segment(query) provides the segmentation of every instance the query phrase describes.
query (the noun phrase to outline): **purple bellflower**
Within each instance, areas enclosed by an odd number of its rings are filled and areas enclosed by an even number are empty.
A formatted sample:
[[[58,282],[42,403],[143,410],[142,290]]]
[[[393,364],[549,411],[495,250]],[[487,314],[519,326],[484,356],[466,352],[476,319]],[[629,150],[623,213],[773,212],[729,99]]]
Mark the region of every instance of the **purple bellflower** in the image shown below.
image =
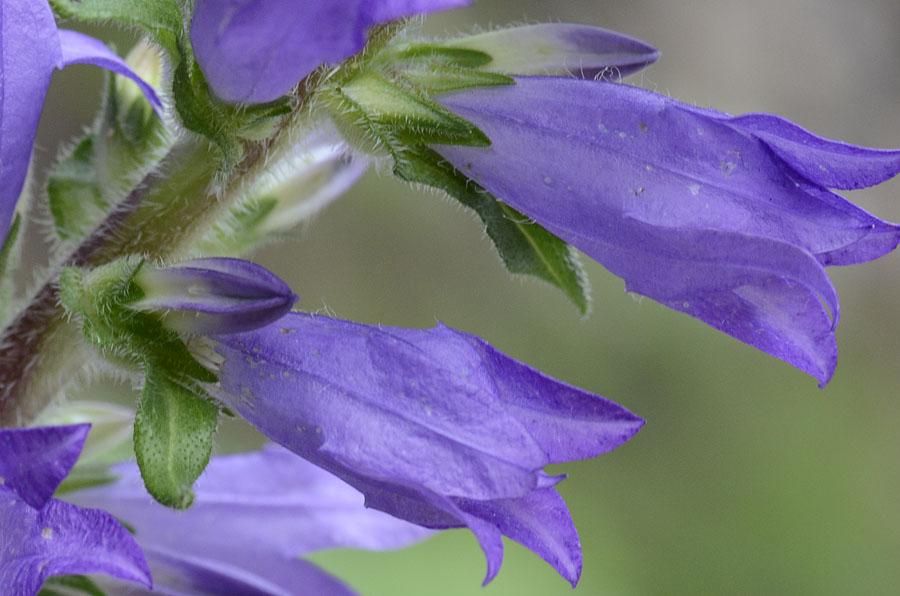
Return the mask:
[[[502,534],[514,539],[540,555],[574,585],[582,571],[579,539],[564,503],[553,486],[563,478],[544,474],[545,465],[592,457],[620,446],[638,431],[644,421],[613,402],[555,380],[499,352],[476,337],[441,326],[428,330],[377,327],[293,312],[272,325],[247,333],[213,337],[214,348],[220,357],[218,397],[274,441],[340,477],[366,495],[366,505],[429,528],[470,527],[489,561],[486,582],[495,577],[502,561]]]
[[[161,108],[161,103],[153,89],[146,83],[123,61],[98,40],[74,31],[57,29],[52,11],[45,1],[23,0],[0,0],[0,70],[2,77],[0,84],[0,245],[6,236],[20,195],[24,185],[41,110],[53,70],[74,64],[92,63],[133,79],[140,87],[156,110]]]
[[[68,493],[65,498],[79,505],[103,508],[133,527],[136,539],[147,556],[155,584],[151,594],[229,596],[236,594],[279,596],[330,594],[337,596],[355,594],[346,585],[299,557],[318,550],[347,547],[380,550],[404,547],[432,534],[427,530],[378,511],[364,509],[362,495],[339,479],[279,447],[270,445],[260,452],[214,457],[196,485],[193,507],[180,513],[160,505],[148,497],[135,463],[119,463],[110,470],[119,480],[109,485]]]
[[[196,0],[191,28],[191,40],[197,60],[210,86],[217,96],[228,102],[262,103],[274,100],[287,93],[302,79],[322,64],[334,64],[362,50],[366,42],[368,29],[374,25],[409,16],[464,6],[469,0],[362,0],[323,2],[316,0]]]
[[[86,509],[52,498],[54,492],[76,461],[88,432],[89,425],[19,429],[0,429],[0,583],[5,593],[26,596],[37,594],[47,577],[63,574],[102,573],[150,586],[151,582],[146,560],[131,535],[108,513],[94,509]]]
[[[230,258],[203,258],[185,261],[165,267],[144,266],[133,279],[144,294],[138,301],[128,304],[130,308],[148,311],[162,311],[162,319],[166,326],[177,331],[197,334],[220,333],[236,333],[251,330],[275,321],[287,313],[298,299],[287,284],[268,270],[245,260]]]
[[[788,121],[766,113],[735,116],[690,106],[637,87],[600,81],[547,77],[522,77],[512,86],[474,89],[445,95],[439,102],[484,131],[493,143],[489,148],[439,146],[434,148],[448,161],[499,198],[576,247],[626,281],[626,290],[647,296],[671,308],[689,314],[816,377],[823,386],[833,375],[837,353],[834,331],[839,319],[838,297],[823,266],[862,263],[891,252],[900,240],[900,227],[878,219],[828,189],[857,189],[878,184],[900,172],[900,151],[871,149],[820,138]]]

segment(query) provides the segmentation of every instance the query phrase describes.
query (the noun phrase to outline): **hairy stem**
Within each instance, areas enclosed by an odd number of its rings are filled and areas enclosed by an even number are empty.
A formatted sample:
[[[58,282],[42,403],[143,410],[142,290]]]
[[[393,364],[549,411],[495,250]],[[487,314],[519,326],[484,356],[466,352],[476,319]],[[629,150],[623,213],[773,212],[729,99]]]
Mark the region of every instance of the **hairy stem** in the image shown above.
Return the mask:
[[[82,340],[79,326],[68,320],[60,304],[57,283],[60,269],[65,266],[98,266],[129,254],[139,254],[152,258],[171,260],[186,256],[193,246],[212,225],[233,206],[264,172],[269,159],[290,151],[297,133],[309,124],[309,112],[302,102],[268,141],[247,146],[244,158],[217,193],[214,184],[220,162],[205,140],[192,135],[176,143],[154,172],[145,177],[85,241],[51,271],[46,281],[5,329],[0,340],[0,427],[28,425],[46,408],[87,363],[90,353]]]

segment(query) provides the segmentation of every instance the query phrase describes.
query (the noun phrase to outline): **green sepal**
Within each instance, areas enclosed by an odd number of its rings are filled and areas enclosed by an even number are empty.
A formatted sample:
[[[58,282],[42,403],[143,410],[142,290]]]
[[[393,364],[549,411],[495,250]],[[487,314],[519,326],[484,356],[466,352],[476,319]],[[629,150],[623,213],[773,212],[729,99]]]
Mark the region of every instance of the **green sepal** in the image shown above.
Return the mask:
[[[451,65],[474,69],[487,65],[493,60],[490,54],[481,51],[465,48],[447,47],[426,42],[421,43],[415,42],[401,42],[394,45],[383,53],[383,61],[388,62],[405,62],[416,64],[434,65],[438,64]]]
[[[274,240],[277,236],[264,229],[265,224],[269,222],[279,203],[278,199],[271,197],[264,197],[257,200],[251,200],[232,208],[203,239],[196,247],[201,254],[210,254],[239,256],[259,247],[266,242]]]
[[[179,46],[183,56],[175,68],[173,79],[173,96],[176,108],[184,126],[188,129],[205,137],[211,141],[220,149],[222,156],[222,170],[229,171],[238,164],[243,154],[241,145],[237,138],[237,128],[230,118],[227,106],[213,96],[198,65],[193,61],[193,57],[186,58],[187,50],[183,42]]]
[[[146,368],[146,379],[135,419],[134,438],[135,455],[147,490],[161,504],[177,509],[184,509],[190,506],[193,500],[192,486],[209,462],[213,446],[213,436],[217,427],[218,408],[204,397],[196,384],[179,382],[152,366]]]
[[[48,177],[47,186],[49,208],[57,235],[62,241],[76,241],[90,233],[108,214],[111,209],[162,160],[174,139],[143,94],[123,92],[122,77],[109,72],[105,88],[103,105],[92,126],[78,142],[62,153]]]
[[[134,187],[164,156],[175,140],[142,93],[130,97],[124,96],[118,83],[122,80],[121,76],[110,73],[106,89],[105,102],[94,126],[97,182],[107,204],[117,201],[126,190]]]
[[[345,128],[362,125],[369,128],[369,132],[382,135],[386,134],[397,141],[381,140],[390,144],[403,143],[434,143],[483,147],[490,145],[490,139],[473,124],[444,108],[410,85],[404,85],[402,78],[390,81],[378,72],[365,71],[348,80],[342,85],[331,90],[328,96],[333,115]]]
[[[89,228],[104,210],[102,194],[96,180],[94,138],[94,134],[88,134],[75,145],[60,160],[48,178],[47,191],[49,202],[49,209],[55,225],[56,232],[60,239],[67,240]]]
[[[177,40],[183,36],[184,27],[182,14],[177,0],[49,0],[51,6],[56,14],[63,19],[73,18],[83,22],[96,23],[114,22],[118,24],[137,29],[150,35],[174,57],[177,51],[175,45]]]
[[[87,272],[73,268],[63,268],[60,280],[60,298],[67,311],[80,314],[84,337],[110,362],[144,374],[144,385],[135,419],[134,450],[148,492],[162,504],[176,508],[187,508],[192,500],[191,486],[209,461],[219,409],[203,389],[200,383],[213,383],[218,379],[194,358],[176,333],[166,328],[154,314],[131,310],[128,305],[144,295],[134,280],[144,261],[123,259]]]
[[[220,178],[226,178],[243,157],[242,139],[256,140],[267,135],[267,124],[292,110],[283,100],[260,106],[243,106],[239,108],[226,104],[215,97],[209,88],[192,52],[178,0],[51,0],[52,7],[61,18],[73,18],[86,22],[114,22],[146,32],[167,52],[172,68],[172,95],[178,115],[186,128],[209,139],[221,152]]]
[[[176,333],[166,328],[154,314],[132,310],[127,306],[143,297],[143,292],[133,280],[143,265],[143,260],[123,259],[85,273],[79,269],[68,267],[63,269],[60,280],[60,298],[66,308],[81,315],[86,340],[100,350],[103,355],[112,360],[145,368],[152,366],[172,378],[192,379],[203,382],[216,382],[216,376],[197,362]]]
[[[183,57],[174,70],[172,91],[176,109],[183,125],[188,129],[205,137],[214,143],[221,153],[219,172],[220,178],[226,178],[245,155],[245,142],[262,140],[270,136],[281,119],[293,110],[288,96],[264,104],[235,106],[223,102],[214,96],[201,70],[195,61],[188,45],[180,41],[179,48]]]
[[[407,182],[424,184],[444,191],[475,212],[485,224],[487,233],[495,245],[504,264],[510,272],[538,277],[562,290],[583,314],[587,314],[590,306],[589,286],[585,272],[573,248],[538,224],[498,200],[489,192],[457,170],[437,153],[425,146],[402,151],[395,163],[394,174]]]
[[[400,76],[417,88],[429,94],[435,94],[477,87],[511,85],[515,84],[515,80],[505,75],[491,72],[470,69],[453,65],[434,64],[424,68],[412,68],[404,70]]]
[[[58,575],[47,578],[38,596],[73,596],[76,594],[82,594],[88,596],[106,596],[106,594],[93,580],[86,576],[82,575]]]

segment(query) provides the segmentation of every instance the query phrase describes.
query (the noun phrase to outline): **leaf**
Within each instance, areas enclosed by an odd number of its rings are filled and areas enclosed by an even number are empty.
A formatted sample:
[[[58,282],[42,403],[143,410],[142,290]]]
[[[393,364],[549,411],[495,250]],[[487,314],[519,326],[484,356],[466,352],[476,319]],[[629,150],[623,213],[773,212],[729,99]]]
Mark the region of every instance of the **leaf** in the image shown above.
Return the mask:
[[[133,369],[141,367],[146,377],[140,404],[135,417],[134,442],[135,454],[149,493],[162,504],[179,509],[188,507],[192,499],[191,487],[209,461],[219,408],[209,400],[199,383],[216,381],[217,377],[196,361],[177,334],[165,328],[160,320],[152,314],[132,311],[126,306],[143,294],[133,280],[143,262],[125,259],[86,272],[73,268],[64,268],[60,277],[60,298],[67,310],[81,315],[84,337],[109,360]]]
[[[474,69],[487,65],[493,60],[492,56],[482,51],[465,48],[449,47],[427,43],[399,43],[385,52],[385,59],[391,61],[404,61],[416,64],[441,64],[452,65]]]
[[[379,73],[368,71],[359,74],[333,90],[330,98],[338,104],[337,113],[356,110],[368,120],[375,123],[399,139],[414,143],[438,143],[481,147],[490,145],[490,141],[476,126],[454,114],[413,88],[401,88],[399,81],[390,82]]]
[[[192,485],[208,464],[213,445],[213,436],[217,426],[218,408],[199,395],[199,388],[187,386],[172,379],[152,366],[146,369],[146,380],[135,420],[134,441],[136,458],[148,492],[163,505],[178,509],[188,508],[193,500]]]
[[[443,190],[477,213],[485,224],[487,233],[494,243],[502,260],[510,272],[535,276],[559,288],[567,295],[583,314],[587,314],[590,304],[589,288],[586,276],[573,248],[547,230],[498,200],[491,194],[457,170],[434,151],[423,146],[403,151],[395,164],[394,174],[408,182],[423,184]]]
[[[242,148],[237,138],[238,128],[225,105],[213,96],[198,66],[193,62],[193,58],[184,44],[179,42],[180,53],[184,56],[174,69],[172,91],[176,108],[184,126],[190,130],[204,136],[214,143],[222,151],[222,161],[221,168],[227,173],[238,164],[242,155]]]
[[[474,87],[508,85],[515,84],[514,79],[502,74],[476,70],[450,65],[433,64],[420,68],[411,68],[404,70],[400,76],[425,93],[432,94],[447,92]]]

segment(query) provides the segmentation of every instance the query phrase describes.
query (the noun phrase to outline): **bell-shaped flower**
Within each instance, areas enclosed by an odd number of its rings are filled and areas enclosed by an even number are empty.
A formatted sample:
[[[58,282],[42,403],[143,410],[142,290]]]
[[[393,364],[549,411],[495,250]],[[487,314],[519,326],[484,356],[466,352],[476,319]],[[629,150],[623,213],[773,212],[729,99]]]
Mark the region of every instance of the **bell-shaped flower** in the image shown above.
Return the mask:
[[[161,104],[153,89],[146,83],[121,59],[98,40],[74,31],[58,29],[49,6],[45,1],[23,0],[0,0],[0,70],[2,77],[0,88],[0,245],[6,236],[25,181],[42,106],[53,70],[80,63],[92,63],[133,79],[140,87],[151,103],[158,109]]]
[[[868,262],[893,250],[900,240],[900,227],[878,219],[828,189],[857,189],[878,184],[900,172],[900,151],[871,149],[824,139],[768,113],[736,116],[690,106],[640,88],[607,82],[548,77],[522,77],[510,86],[472,89],[443,96],[439,103],[478,126],[493,142],[489,148],[434,146],[435,150],[466,175],[505,202],[576,247],[626,281],[626,290],[648,296],[671,308],[689,314],[816,377],[824,386],[833,374],[837,354],[834,332],[839,316],[838,297],[823,267]]]
[[[268,270],[245,260],[215,257],[189,260],[164,267],[142,266],[133,279],[143,294],[137,301],[126,304],[130,308],[143,311],[158,311],[165,325],[176,331],[198,334],[243,332],[265,325],[280,318],[290,310],[297,298],[288,285]]]
[[[374,25],[409,16],[464,6],[469,0],[333,0],[326,2],[318,0],[196,0],[190,34],[195,55],[208,83],[217,96],[228,102],[262,103],[274,100],[285,94],[306,76],[322,64],[334,64],[362,50],[365,45],[368,31]]]
[[[84,509],[51,497],[76,461],[88,432],[89,425],[20,429],[0,429],[0,582],[5,594],[32,596],[37,594],[46,579],[54,575],[101,573],[151,586],[146,559],[128,531],[108,513],[94,509]]]
[[[235,594],[253,594],[277,596],[316,595],[349,595],[355,593],[341,582],[300,557],[318,550],[349,547],[377,550],[402,548],[430,535],[430,531],[363,506],[363,496],[347,484],[280,447],[270,446],[260,452],[213,457],[195,487],[194,504],[185,511],[173,511],[154,502],[147,494],[135,463],[119,463],[109,470],[118,478],[115,483],[65,494],[66,500],[80,505],[102,508],[129,524],[147,556],[154,582],[153,594],[204,596],[231,596]]]
[[[251,332],[210,338],[219,357],[217,374],[222,386],[210,390],[230,407],[273,440],[347,481],[366,495],[366,505],[429,528],[470,527],[488,557],[487,582],[498,572],[502,559],[502,534],[522,543],[552,565],[574,585],[582,569],[579,539],[567,510],[554,485],[563,478],[544,474],[545,465],[592,457],[620,446],[640,428],[644,421],[613,402],[555,380],[499,352],[479,338],[441,326],[427,330],[375,327],[318,316],[292,313],[273,324]]]

